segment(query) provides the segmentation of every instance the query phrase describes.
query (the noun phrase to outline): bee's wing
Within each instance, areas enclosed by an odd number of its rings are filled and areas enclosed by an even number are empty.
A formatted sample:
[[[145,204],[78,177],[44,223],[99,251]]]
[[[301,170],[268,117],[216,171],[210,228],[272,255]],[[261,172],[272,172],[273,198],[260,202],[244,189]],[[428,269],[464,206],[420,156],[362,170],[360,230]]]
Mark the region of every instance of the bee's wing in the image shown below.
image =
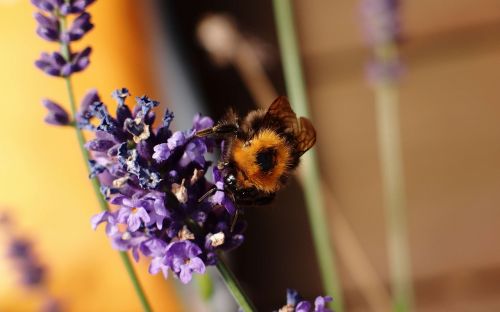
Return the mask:
[[[304,117],[300,117],[300,128],[296,137],[298,142],[297,149],[300,156],[308,150],[315,144],[316,140],[316,133],[314,128],[310,120]]]
[[[280,96],[270,105],[264,118],[264,124],[269,127],[276,129],[281,129],[286,132],[297,133],[299,129],[296,115],[292,109],[288,100],[285,96]]]

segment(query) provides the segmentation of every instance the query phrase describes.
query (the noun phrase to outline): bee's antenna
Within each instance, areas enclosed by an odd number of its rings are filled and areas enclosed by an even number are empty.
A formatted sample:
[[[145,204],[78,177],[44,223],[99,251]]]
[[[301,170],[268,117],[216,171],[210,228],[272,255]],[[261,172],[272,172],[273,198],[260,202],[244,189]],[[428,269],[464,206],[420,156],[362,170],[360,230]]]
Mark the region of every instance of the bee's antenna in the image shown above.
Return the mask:
[[[219,136],[236,135],[238,131],[239,127],[238,124],[232,123],[220,123],[213,127],[200,130],[194,134],[198,137],[202,137],[214,134]]]
[[[206,199],[208,197],[212,195],[217,191],[217,187],[215,186],[214,186],[210,189],[203,195],[198,199],[198,203],[200,203]]]
[[[200,137],[204,137],[213,134],[215,132],[214,128],[216,127],[210,127],[212,128],[208,128],[201,130],[200,130],[195,133],[195,136]]]

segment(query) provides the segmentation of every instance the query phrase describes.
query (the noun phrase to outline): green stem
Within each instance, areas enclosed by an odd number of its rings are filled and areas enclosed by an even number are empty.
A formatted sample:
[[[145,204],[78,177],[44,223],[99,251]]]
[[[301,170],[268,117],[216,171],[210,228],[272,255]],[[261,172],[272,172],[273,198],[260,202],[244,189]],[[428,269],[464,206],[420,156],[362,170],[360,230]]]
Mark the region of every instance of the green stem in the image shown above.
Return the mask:
[[[411,281],[411,269],[408,242],[408,235],[406,215],[406,202],[403,163],[399,124],[398,92],[396,82],[390,78],[377,83],[374,88],[379,152],[386,219],[386,234],[390,272],[394,297],[393,310],[398,312],[413,311],[413,289]],[[397,47],[393,44],[389,43],[375,48],[375,56],[379,62],[389,64],[398,58]]]
[[[134,269],[133,265],[127,252],[120,251],[119,253],[121,257],[123,263],[132,282],[133,286],[140,301],[144,312],[150,312],[153,310],[152,309],[144,291],[141,286],[140,282]]]
[[[324,201],[321,193],[320,174],[317,164],[316,152],[312,150],[302,156],[305,199],[316,253],[318,258],[319,267],[322,278],[323,286],[327,294],[334,297],[333,306],[336,312],[343,312],[342,290],[337,271],[334,251],[331,246],[326,216],[324,210]],[[284,71],[286,86],[294,111],[300,116],[309,117],[306,89],[303,76],[293,19],[292,6],[290,0],[273,0],[274,11]]]
[[[240,308],[245,312],[250,312],[257,311],[251,300],[247,296],[239,282],[232,272],[219,254],[218,260],[216,266],[227,287],[236,301]]]
[[[120,256],[129,276],[138,297],[139,297],[144,312],[151,312],[152,310],[147,298],[134,269],[129,255],[125,252],[120,252]],[[89,154],[84,145],[85,143],[85,139],[82,131],[76,124],[74,128],[82,157],[87,166],[87,170],[90,174]],[[77,115],[77,108],[72,83],[70,77],[64,77],[68,94],[71,112],[74,120]],[[107,202],[100,192],[100,184],[98,179],[95,176],[91,181],[97,200],[102,211],[105,211],[109,209]],[[61,43],[61,51],[64,58],[69,62],[71,53],[69,45],[66,43]],[[61,31],[64,31],[67,27],[66,17],[60,17]]]

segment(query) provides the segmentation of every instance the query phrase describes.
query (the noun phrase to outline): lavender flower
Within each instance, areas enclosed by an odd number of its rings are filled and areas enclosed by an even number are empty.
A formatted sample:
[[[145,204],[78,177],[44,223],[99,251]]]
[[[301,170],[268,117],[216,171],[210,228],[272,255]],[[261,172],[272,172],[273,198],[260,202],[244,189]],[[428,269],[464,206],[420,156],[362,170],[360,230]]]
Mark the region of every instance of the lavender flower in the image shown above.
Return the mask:
[[[76,115],[76,121],[77,125],[80,129],[84,129],[93,130],[94,127],[89,121],[92,117],[90,110],[91,105],[96,102],[100,102],[99,96],[96,90],[92,89],[93,90],[88,91],[82,100],[80,106],[80,108]]]
[[[60,39],[59,34],[60,24],[58,19],[53,16],[47,16],[43,14],[39,13],[35,13],[34,17],[38,23],[37,29],[36,31],[39,36],[48,41],[52,41],[56,42]]]
[[[43,267],[38,263],[38,260],[34,254],[30,242],[22,238],[13,237],[8,246],[7,254],[12,260],[18,268],[21,276],[21,283],[28,287],[35,287],[39,285],[43,284],[45,276],[45,271]]]
[[[62,54],[58,52],[48,53],[42,53],[40,58],[35,63],[36,66],[48,75],[62,77],[68,77],[72,74],[84,70],[88,65],[91,48],[87,47],[78,52],[70,52],[69,43],[80,39],[89,31],[93,28],[90,14],[84,11],[94,0],[74,0],[70,1],[56,0],[32,0],[32,3],[42,11],[34,14],[35,18],[38,23],[37,30],[37,34],[45,40],[53,42],[60,42],[65,47]],[[63,29],[64,22],[67,14],[80,14],[73,21],[68,29]]]
[[[400,22],[398,14],[397,14],[400,7],[400,0],[362,0],[360,4],[360,11],[362,19],[362,23],[365,36],[368,42],[372,45],[377,45],[398,40],[401,33]]]
[[[372,61],[367,65],[367,78],[372,83],[382,82],[395,80],[401,76],[403,72],[403,67],[398,57],[396,52],[391,46],[395,44],[400,40],[401,32],[400,22],[398,13],[400,6],[400,0],[362,0],[360,9],[364,34],[368,43],[374,50],[376,55]]]
[[[161,272],[167,278],[169,270],[184,283],[188,283],[194,273],[203,273],[207,265],[213,265],[217,262],[216,251],[237,248],[244,240],[245,223],[238,219],[231,230],[236,208],[230,198],[225,196],[223,180],[219,171],[214,169],[215,185],[205,179],[205,174],[212,164],[206,160],[206,154],[212,151],[216,143],[210,138],[199,138],[194,135],[196,131],[214,125],[209,117],[194,116],[192,129],[173,132],[169,129],[174,114],[166,110],[162,123],[157,127],[152,127],[156,116],[153,108],[160,104],[146,96],[136,98],[136,105],[131,110],[126,103],[130,95],[127,89],[113,91],[113,97],[118,103],[116,115],[112,116],[103,103],[98,101],[98,95],[94,92],[83,101],[79,116],[78,123],[95,132],[95,138],[85,144],[91,153],[93,173],[100,179],[103,192],[110,203],[119,207],[115,210],[103,212],[93,217],[91,223],[94,228],[101,223],[106,223],[106,233],[110,238],[113,246],[120,250],[130,250],[136,260],[142,255],[151,258],[149,273],[154,274]],[[216,192],[199,203],[200,198],[215,186]]]
[[[287,289],[287,304],[278,310],[278,312],[333,312],[326,306],[328,302],[333,301],[332,297],[326,296],[325,297],[319,296],[315,298],[314,305],[311,302],[302,300],[301,301],[300,296],[296,290],[291,289]]]
[[[166,256],[165,258],[167,266],[178,276],[183,283],[188,283],[192,278],[192,273],[195,272],[201,274],[205,272],[205,263],[198,257],[202,252],[200,247],[188,240],[183,240],[170,243],[166,250]]]

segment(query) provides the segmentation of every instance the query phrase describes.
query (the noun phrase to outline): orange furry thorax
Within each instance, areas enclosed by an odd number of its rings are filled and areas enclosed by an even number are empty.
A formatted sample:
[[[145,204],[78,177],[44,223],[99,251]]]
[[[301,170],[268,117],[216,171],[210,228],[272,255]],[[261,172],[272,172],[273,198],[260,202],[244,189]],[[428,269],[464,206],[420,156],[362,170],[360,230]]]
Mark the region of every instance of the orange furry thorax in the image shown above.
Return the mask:
[[[274,131],[267,129],[263,129],[247,141],[237,139],[233,142],[232,149],[232,156],[237,168],[236,178],[239,185],[244,188],[254,187],[261,191],[272,193],[277,191],[282,186],[281,177],[286,174],[291,162],[291,150],[284,138]],[[263,171],[257,162],[257,156],[259,152],[271,148],[275,150],[274,167],[268,171]]]

